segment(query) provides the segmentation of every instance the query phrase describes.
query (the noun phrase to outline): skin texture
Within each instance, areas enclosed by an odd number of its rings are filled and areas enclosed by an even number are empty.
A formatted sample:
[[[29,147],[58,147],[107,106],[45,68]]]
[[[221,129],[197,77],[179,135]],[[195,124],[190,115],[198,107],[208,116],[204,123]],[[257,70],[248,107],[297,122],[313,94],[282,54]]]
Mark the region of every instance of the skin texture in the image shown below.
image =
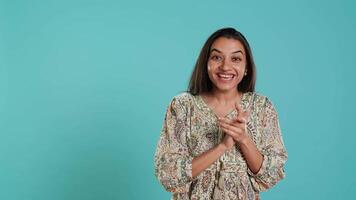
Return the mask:
[[[246,71],[246,56],[244,47],[240,41],[234,39],[221,37],[215,40],[211,47],[209,59],[207,67],[209,77],[213,84],[212,93],[202,94],[201,95],[204,100],[219,118],[219,125],[225,133],[225,135],[221,143],[193,159],[192,168],[192,174],[194,178],[198,175],[212,164],[229,149],[233,148],[235,144],[239,144],[240,148],[249,168],[253,173],[257,173],[262,165],[263,157],[252,140],[247,133],[247,125],[246,125],[249,114],[249,110],[244,111],[240,108],[238,103],[241,99],[242,93],[237,90],[237,86],[243,78]],[[224,117],[224,116],[236,108],[239,114],[236,119],[231,120]],[[220,74],[231,76],[232,74],[233,78],[229,81],[219,78]]]

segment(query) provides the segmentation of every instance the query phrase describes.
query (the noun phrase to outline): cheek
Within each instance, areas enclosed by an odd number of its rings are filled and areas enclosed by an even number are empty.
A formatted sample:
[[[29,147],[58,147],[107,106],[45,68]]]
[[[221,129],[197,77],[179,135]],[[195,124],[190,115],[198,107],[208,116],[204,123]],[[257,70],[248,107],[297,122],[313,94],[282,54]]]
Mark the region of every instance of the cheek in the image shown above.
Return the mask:
[[[214,78],[214,72],[213,68],[214,70],[213,66],[212,66],[208,64],[207,69],[208,75],[210,80],[213,80]]]
[[[244,71],[246,69],[247,65],[246,61],[244,60],[245,61],[241,62],[241,67]]]
[[[246,67],[246,64],[243,62],[239,63],[236,67],[236,69],[240,72],[244,72]]]
[[[208,70],[212,70],[214,66],[214,63],[210,60],[208,60],[207,64],[207,68]]]
[[[207,69],[208,73],[214,73],[214,71],[215,71],[217,67],[216,63],[210,62],[208,62],[207,65]]]

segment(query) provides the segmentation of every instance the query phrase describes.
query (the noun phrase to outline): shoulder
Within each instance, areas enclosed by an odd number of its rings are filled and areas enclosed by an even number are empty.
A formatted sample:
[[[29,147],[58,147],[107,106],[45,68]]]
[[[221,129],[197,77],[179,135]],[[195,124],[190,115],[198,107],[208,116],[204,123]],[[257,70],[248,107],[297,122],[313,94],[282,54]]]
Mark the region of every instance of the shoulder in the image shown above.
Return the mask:
[[[261,105],[265,104],[268,99],[269,98],[265,95],[259,92],[247,92],[247,95],[251,98],[248,98],[252,101],[253,101],[254,104],[258,104]]]
[[[173,97],[171,101],[172,103],[179,104],[184,107],[189,106],[191,104],[194,97],[191,93],[187,92],[182,92],[178,94]]]
[[[269,97],[264,94],[257,92],[249,92],[254,105],[260,107],[264,109],[269,108],[275,109],[274,108],[274,106],[270,97]]]
[[[189,110],[189,109],[192,105],[194,97],[191,93],[187,92],[181,92],[174,96],[173,97],[170,102],[170,105],[171,109],[178,111],[185,111],[185,112]]]

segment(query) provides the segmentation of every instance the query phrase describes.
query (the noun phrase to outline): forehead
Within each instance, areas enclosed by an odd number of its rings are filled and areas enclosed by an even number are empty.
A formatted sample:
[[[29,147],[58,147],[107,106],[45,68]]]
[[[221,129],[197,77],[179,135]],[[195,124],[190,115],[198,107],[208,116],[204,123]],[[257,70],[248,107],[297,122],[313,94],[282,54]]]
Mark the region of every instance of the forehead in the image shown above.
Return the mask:
[[[221,38],[216,39],[213,43],[211,47],[211,50],[215,48],[216,49],[224,53],[229,53],[234,52],[240,50],[245,54],[245,50],[243,44],[238,40],[231,38],[219,37]]]

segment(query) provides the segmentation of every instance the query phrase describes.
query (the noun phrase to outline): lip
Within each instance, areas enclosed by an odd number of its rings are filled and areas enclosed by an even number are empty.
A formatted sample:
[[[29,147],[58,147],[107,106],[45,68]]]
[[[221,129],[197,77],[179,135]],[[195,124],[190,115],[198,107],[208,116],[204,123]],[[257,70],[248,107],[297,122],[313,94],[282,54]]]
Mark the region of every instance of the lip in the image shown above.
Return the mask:
[[[228,73],[216,73],[216,75],[219,81],[223,82],[227,82],[225,83],[233,81],[236,76],[236,74]],[[221,77],[223,76],[227,76],[231,77],[227,79],[228,78]]]
[[[219,77],[224,76],[232,76],[232,78],[236,77],[236,74],[230,73],[217,73],[215,74]]]

